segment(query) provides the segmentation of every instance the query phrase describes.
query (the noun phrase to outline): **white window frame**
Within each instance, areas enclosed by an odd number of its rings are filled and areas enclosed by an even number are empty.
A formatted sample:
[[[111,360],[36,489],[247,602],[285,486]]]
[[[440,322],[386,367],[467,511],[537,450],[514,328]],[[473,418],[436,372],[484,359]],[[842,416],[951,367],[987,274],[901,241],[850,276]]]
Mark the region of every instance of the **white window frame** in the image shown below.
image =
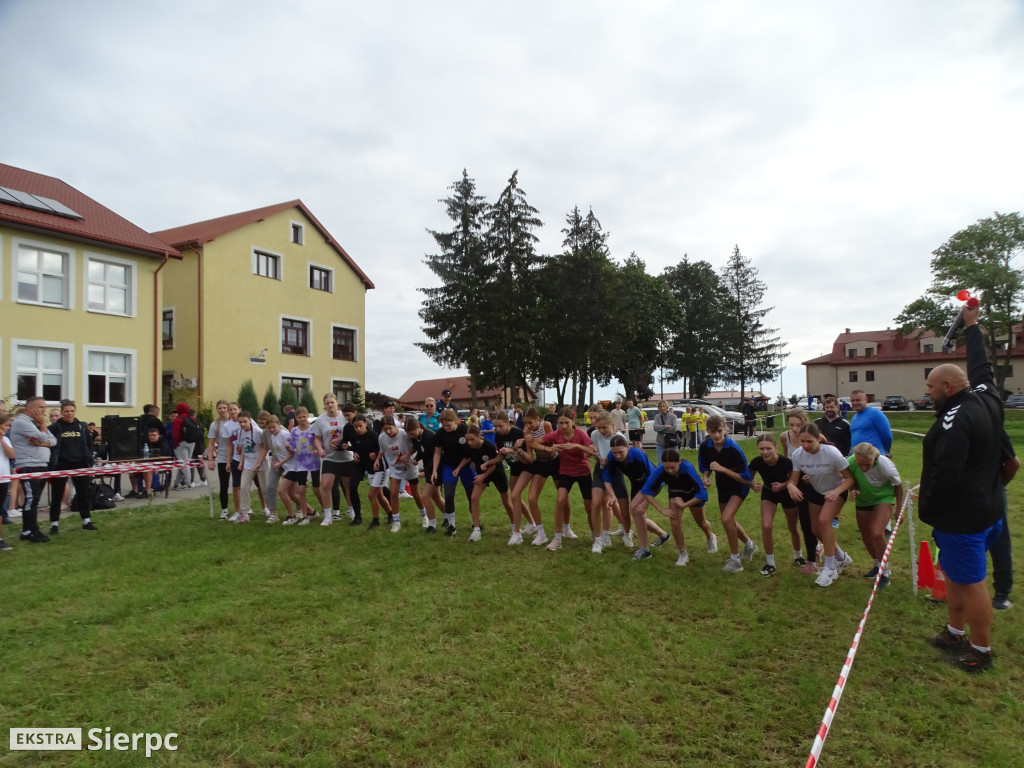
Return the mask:
[[[251,248],[251,271],[253,275],[266,279],[275,279],[279,281],[284,281],[284,274],[283,276],[284,263],[283,254],[264,248],[253,245]],[[277,278],[273,278],[259,274],[257,270],[258,260],[258,254],[276,257],[278,268],[278,274]]]
[[[309,261],[307,265],[306,275],[307,285],[309,289],[330,294],[335,293],[335,270],[331,267],[325,265]],[[311,284],[311,268],[321,269],[329,273],[330,285],[330,289],[326,291],[314,288]]]
[[[88,406],[119,408],[136,406],[137,360],[138,353],[136,349],[101,346],[83,345],[82,373],[83,377],[83,399]],[[127,401],[122,403],[94,402],[89,400],[89,355],[93,352],[103,354],[113,354],[127,356],[126,373],[126,395]]]
[[[11,367],[10,390],[14,404],[24,404],[25,401],[17,398],[17,383],[18,373],[17,354],[20,348],[24,347],[58,349],[65,352],[64,374],[66,386],[63,387],[62,398],[75,399],[75,383],[74,378],[75,364],[74,355],[75,349],[73,344],[64,343],[41,340],[12,338],[10,352]],[[48,405],[59,405],[60,399],[52,401],[46,401]]]
[[[315,391],[313,387],[313,378],[311,374],[279,372],[278,392],[280,392],[285,379],[305,379],[308,383],[308,387],[311,394]]]
[[[329,341],[331,353],[331,361],[338,363],[347,363],[351,362],[356,363],[360,361],[359,349],[360,339],[360,330],[358,327],[344,324],[331,323],[331,333]],[[333,358],[333,336],[335,327],[353,331],[353,351],[354,357],[351,361]]]
[[[331,393],[335,392],[335,383],[338,382],[348,383],[355,386],[359,383],[356,379],[341,377],[332,377],[331,382]]]
[[[290,315],[281,314],[277,325],[279,337],[277,351],[281,354],[293,355],[296,353],[284,352],[282,347],[283,341],[280,337],[282,332],[283,324],[284,320],[303,322],[307,323],[307,354],[298,356],[314,357],[314,323],[312,319]]]
[[[85,277],[83,281],[83,306],[88,313],[103,314],[125,317],[137,317],[137,263],[131,260],[97,253],[85,252]],[[92,281],[89,276],[89,266],[93,261],[108,264],[113,264],[125,267],[127,271],[127,284],[126,309],[124,313],[110,311],[106,309],[91,309],[89,299],[89,288]]]
[[[74,287],[77,253],[75,249],[71,249],[40,241],[17,237],[12,237],[12,300],[21,304],[40,306],[56,309],[65,309],[70,310],[75,308],[75,292]],[[19,282],[18,277],[18,258],[22,246],[33,249],[42,250],[62,255],[65,260],[64,304],[55,305],[37,301],[23,300],[19,298],[18,293]]]
[[[291,244],[299,245],[301,246],[305,245],[305,226],[303,222],[292,220],[290,220],[289,225],[288,239]],[[294,227],[299,227],[299,239],[297,242],[293,239],[294,231]]]

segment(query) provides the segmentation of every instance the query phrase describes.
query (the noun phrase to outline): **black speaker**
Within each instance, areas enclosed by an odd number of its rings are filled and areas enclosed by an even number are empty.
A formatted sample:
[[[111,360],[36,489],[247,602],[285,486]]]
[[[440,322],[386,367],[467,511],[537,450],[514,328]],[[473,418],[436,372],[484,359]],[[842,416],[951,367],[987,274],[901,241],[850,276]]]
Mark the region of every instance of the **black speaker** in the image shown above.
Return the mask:
[[[112,415],[102,417],[102,438],[108,450],[108,458],[112,460],[133,459],[140,457],[139,440],[139,417],[125,417]]]

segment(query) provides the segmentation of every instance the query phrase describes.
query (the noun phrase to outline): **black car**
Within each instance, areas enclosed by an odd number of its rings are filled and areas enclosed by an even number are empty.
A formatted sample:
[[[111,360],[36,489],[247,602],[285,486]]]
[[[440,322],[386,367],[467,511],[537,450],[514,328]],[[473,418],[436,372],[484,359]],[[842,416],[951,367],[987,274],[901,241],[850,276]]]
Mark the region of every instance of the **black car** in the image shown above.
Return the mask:
[[[891,410],[902,411],[909,410],[911,407],[907,399],[902,396],[887,396],[883,402],[882,407],[882,411],[893,411]]]
[[[1003,407],[1010,409],[1024,409],[1024,394],[1011,394],[1006,400]]]
[[[925,394],[921,398],[917,403],[917,408],[923,410],[930,410],[934,408],[933,398],[929,395]]]

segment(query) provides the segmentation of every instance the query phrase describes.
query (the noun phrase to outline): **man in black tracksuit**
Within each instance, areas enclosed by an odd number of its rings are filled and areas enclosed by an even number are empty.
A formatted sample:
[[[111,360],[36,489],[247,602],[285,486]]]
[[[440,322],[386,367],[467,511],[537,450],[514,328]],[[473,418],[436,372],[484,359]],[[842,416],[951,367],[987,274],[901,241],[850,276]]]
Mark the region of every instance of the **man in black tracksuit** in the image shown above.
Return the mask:
[[[76,403],[72,400],[66,399],[61,401],[61,418],[51,424],[48,429],[55,437],[57,442],[52,450],[51,467],[57,470],[79,469],[93,466],[92,436],[87,425],[76,418]],[[72,476],[72,481],[76,491],[75,501],[81,516],[84,530],[97,530],[91,521],[91,496],[92,488],[90,476]],[[50,535],[58,534],[62,500],[67,478],[59,477],[51,480]]]
[[[1000,436],[1003,430],[1003,413],[978,321],[979,309],[963,308],[969,379],[957,365],[944,364],[934,368],[925,384],[935,403],[936,420],[924,440],[919,510],[921,520],[933,527],[933,538],[940,549],[939,562],[946,574],[949,622],[942,632],[928,641],[934,646],[954,654],[957,665],[968,672],[980,672],[993,666],[989,637],[993,611],[986,585],[986,552],[1001,534],[1002,501]],[[969,624],[971,638],[964,633]]]

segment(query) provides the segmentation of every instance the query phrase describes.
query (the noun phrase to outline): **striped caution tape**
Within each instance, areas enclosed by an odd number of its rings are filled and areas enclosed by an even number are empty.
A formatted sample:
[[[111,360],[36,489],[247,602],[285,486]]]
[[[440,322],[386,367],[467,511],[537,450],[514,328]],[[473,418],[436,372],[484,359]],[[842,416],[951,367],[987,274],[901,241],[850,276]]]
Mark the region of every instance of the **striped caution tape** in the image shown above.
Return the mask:
[[[821,751],[850,673],[867,619],[877,592],[879,583],[884,571],[899,528],[910,505],[910,501],[917,489],[915,486],[905,497],[900,513],[892,530],[871,593],[829,702],[827,706],[808,758],[804,768],[814,768],[819,760]]]
[[[51,470],[40,472],[0,475],[0,482],[8,482],[12,480],[47,479],[63,477],[86,476],[108,476],[117,474],[151,472],[168,471],[172,469],[204,465],[202,461],[169,460],[163,461],[154,461],[131,463],[113,463],[78,469],[58,470]]]

